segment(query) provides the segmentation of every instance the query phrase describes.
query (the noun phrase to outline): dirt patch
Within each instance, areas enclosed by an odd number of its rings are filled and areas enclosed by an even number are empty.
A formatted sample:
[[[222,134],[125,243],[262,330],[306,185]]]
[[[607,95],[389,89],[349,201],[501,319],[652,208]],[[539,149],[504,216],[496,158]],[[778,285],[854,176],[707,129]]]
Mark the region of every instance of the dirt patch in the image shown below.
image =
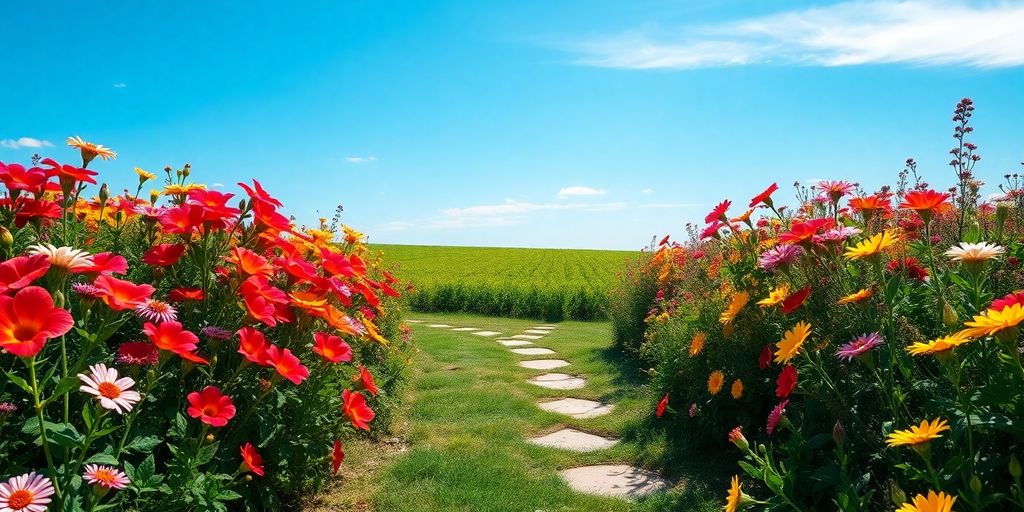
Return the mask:
[[[408,442],[403,437],[392,437],[377,441],[360,440],[351,442],[346,445],[346,458],[341,467],[339,474],[328,487],[302,504],[301,508],[302,512],[337,512],[342,511],[365,512],[375,512],[368,498],[375,494],[375,485],[381,480],[376,476],[395,459],[403,455],[409,448]]]

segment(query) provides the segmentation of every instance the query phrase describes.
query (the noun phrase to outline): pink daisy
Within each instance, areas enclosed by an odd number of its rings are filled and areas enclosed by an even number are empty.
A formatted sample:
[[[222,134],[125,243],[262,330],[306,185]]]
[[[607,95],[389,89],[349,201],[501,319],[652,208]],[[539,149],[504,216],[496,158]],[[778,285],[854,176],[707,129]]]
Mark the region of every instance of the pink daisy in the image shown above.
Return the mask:
[[[114,489],[123,489],[131,482],[127,475],[116,468],[108,466],[103,466],[95,464],[90,464],[85,466],[83,477],[86,482],[96,485],[101,488]]]
[[[177,312],[175,308],[169,304],[165,302],[153,299],[148,299],[143,303],[134,308],[137,315],[146,320],[156,323],[170,322],[178,320],[176,316]]]
[[[11,478],[5,483],[0,483],[0,510],[5,510],[32,512],[45,512],[54,492],[53,486],[50,480],[34,472]]]
[[[103,296],[103,291],[94,285],[87,283],[75,283],[70,286],[73,292],[86,297],[97,298]]]
[[[101,406],[109,410],[113,410],[121,414],[131,410],[134,404],[142,398],[139,393],[130,389],[136,384],[133,379],[127,377],[119,378],[116,370],[101,363],[90,367],[91,372],[89,375],[79,374],[78,378],[86,385],[80,386],[80,391],[95,395]]]
[[[849,362],[854,358],[865,354],[874,348],[882,344],[884,340],[878,332],[864,334],[856,337],[847,343],[839,347],[836,354],[839,359],[844,359]]]
[[[772,435],[774,431],[783,417],[785,409],[788,404],[789,400],[785,400],[780,403],[773,409],[769,415],[767,422],[766,430],[769,435]]]
[[[759,265],[766,270],[774,270],[780,267],[787,266],[795,262],[804,252],[803,248],[797,245],[790,245],[780,245],[767,250],[759,257]]]

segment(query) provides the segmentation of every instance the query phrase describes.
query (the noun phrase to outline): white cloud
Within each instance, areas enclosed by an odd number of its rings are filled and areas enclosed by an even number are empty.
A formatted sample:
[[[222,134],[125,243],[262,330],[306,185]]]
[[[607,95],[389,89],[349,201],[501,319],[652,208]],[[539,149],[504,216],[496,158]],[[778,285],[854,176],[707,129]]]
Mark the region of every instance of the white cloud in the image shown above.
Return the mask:
[[[127,87],[127,84],[122,82],[118,82],[111,85],[115,88],[123,88]]]
[[[685,27],[672,34],[639,31],[576,44],[573,49],[582,53],[576,62],[583,65],[629,69],[686,69],[772,63],[818,66],[842,66],[899,63],[927,66],[955,65],[983,68],[1024,66],[1024,1],[972,2],[953,0],[854,0],[827,6],[797,10],[709,25]]]
[[[214,183],[210,186],[213,188],[223,188],[225,185],[222,183]]]
[[[636,205],[638,208],[653,209],[674,209],[691,208],[700,206],[700,203],[644,203]]]
[[[556,195],[560,198],[565,198],[575,196],[600,196],[606,194],[605,189],[596,189],[591,187],[581,186],[571,186],[560,189]]]
[[[365,163],[374,162],[378,159],[374,156],[348,156],[344,158],[348,162],[354,164],[360,164]]]
[[[54,145],[50,141],[46,140],[37,139],[29,137],[21,137],[17,139],[0,139],[0,146],[11,149],[30,148],[53,147]]]
[[[648,195],[654,193],[654,190],[651,188],[647,188],[643,189],[639,192],[642,194]]]

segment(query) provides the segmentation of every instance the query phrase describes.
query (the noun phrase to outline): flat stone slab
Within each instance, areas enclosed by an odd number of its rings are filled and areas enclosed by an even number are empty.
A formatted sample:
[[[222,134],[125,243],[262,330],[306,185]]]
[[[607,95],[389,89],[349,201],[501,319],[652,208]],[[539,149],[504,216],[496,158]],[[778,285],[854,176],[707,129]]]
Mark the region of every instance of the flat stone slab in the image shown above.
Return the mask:
[[[428,327],[437,328],[449,328],[453,327],[453,326],[446,324],[429,324]]]
[[[463,332],[478,331],[481,329],[470,327],[456,327],[458,328],[453,328],[452,331]]]
[[[522,346],[533,345],[533,343],[528,341],[522,340],[496,340],[501,344],[507,347],[515,347]]]
[[[511,336],[511,338],[520,339],[535,340],[540,339],[544,336],[536,335],[519,334],[517,335]]]
[[[516,354],[523,355],[545,355],[554,354],[555,352],[551,350],[546,348],[534,347],[524,348],[512,349],[511,351]]]
[[[583,378],[561,373],[549,373],[529,379],[529,382],[538,386],[550,389],[563,390],[578,389],[586,386],[586,380]]]
[[[606,449],[618,443],[618,439],[612,439],[567,428],[545,435],[529,439],[530,443],[546,447],[562,449],[579,452],[587,452]]]
[[[424,320],[412,319],[408,319],[404,321],[407,323],[424,323]]]
[[[544,335],[549,333],[551,331],[547,330],[533,329],[529,329],[524,331],[525,334],[540,335]]]
[[[598,465],[573,468],[560,471],[560,475],[573,490],[582,493],[623,498],[636,498],[667,489],[669,486],[668,482],[656,473],[628,465]]]
[[[501,334],[500,332],[494,331],[476,331],[478,332],[473,332],[472,334],[480,336],[488,337],[492,337]]]
[[[594,401],[574,398],[564,398],[558,400],[538,403],[537,406],[546,411],[567,415],[579,419],[583,419],[605,415],[611,412],[613,406]]]
[[[537,360],[531,360],[518,362],[519,366],[530,369],[539,370],[547,370],[559,368],[570,365],[568,361],[557,359],[539,359]]]

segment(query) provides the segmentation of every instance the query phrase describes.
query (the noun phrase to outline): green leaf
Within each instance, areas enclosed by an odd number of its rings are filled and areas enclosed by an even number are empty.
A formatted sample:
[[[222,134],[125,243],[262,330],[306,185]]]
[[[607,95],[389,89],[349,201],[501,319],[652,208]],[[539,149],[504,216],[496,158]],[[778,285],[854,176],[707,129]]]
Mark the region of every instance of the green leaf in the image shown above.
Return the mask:
[[[81,386],[81,381],[75,376],[69,376],[58,382],[51,395],[44,403],[44,405],[59,399],[67,393]]]
[[[8,371],[4,371],[5,374],[11,382],[29,394],[33,394],[32,388],[27,381]]]
[[[97,453],[87,459],[85,463],[101,464],[106,465],[117,466],[122,463],[115,457],[108,453]]]
[[[219,448],[219,441],[202,447],[198,452],[196,456],[195,462],[197,466],[206,464],[210,462],[216,454]]]
[[[150,451],[161,444],[162,440],[157,436],[150,435],[148,436],[139,436],[134,438],[125,448],[126,450],[144,453]]]
[[[153,454],[150,454],[139,466],[136,471],[136,475],[140,481],[147,482],[152,478],[155,473],[155,459]]]

